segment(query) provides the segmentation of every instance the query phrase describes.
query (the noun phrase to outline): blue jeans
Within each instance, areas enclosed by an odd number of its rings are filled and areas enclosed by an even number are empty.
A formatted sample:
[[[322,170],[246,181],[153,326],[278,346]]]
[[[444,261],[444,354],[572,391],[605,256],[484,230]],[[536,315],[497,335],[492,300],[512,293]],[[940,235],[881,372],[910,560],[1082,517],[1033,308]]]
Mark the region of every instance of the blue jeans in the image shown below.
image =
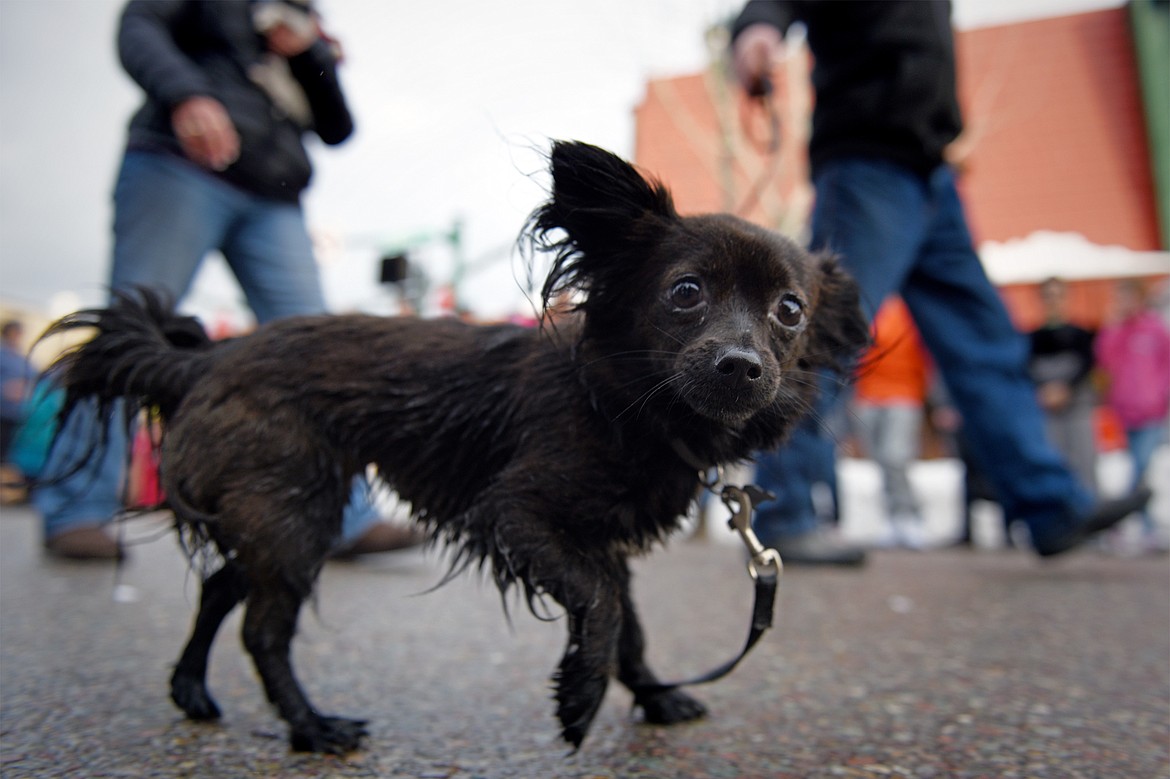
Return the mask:
[[[114,253],[110,287],[117,291],[139,284],[167,290],[178,299],[186,293],[202,260],[211,251],[220,250],[237,279],[259,323],[282,317],[324,312],[325,302],[300,205],[260,198],[222,182],[188,162],[165,154],[129,150],[124,156],[115,187]],[[41,475],[47,483],[35,490],[31,499],[43,518],[46,539],[71,529],[104,524],[123,508],[122,494],[129,449],[125,428],[118,420],[108,426],[108,442],[75,473],[55,479],[72,468],[95,435],[100,437],[92,405],[77,410],[63,427]],[[378,518],[363,479],[356,480],[343,523],[343,540],[356,539]]]
[[[1126,428],[1127,448],[1132,458],[1132,467],[1131,488],[1135,489],[1143,483],[1154,453],[1161,442],[1166,430],[1166,420],[1162,419],[1137,428]],[[1141,512],[1143,527],[1148,532],[1154,531],[1155,526],[1152,518],[1147,509]]]
[[[856,156],[823,163],[814,181],[817,197],[812,219],[812,249],[834,251],[859,284],[863,307],[870,321],[886,296],[898,291],[904,299],[963,420],[973,457],[996,487],[1006,516],[1026,521],[1034,537],[1063,532],[1069,522],[1089,509],[1093,500],[1046,438],[1042,413],[1026,370],[1027,342],[1015,329],[995,287],[990,283],[975,253],[951,168],[942,165],[925,178],[894,163]],[[815,420],[828,418],[837,395],[830,391],[780,450],[759,455],[760,485],[779,495],[776,502],[763,505],[756,519],[756,529],[764,539],[798,535],[814,529],[816,521],[810,496],[810,464],[822,462],[825,448],[832,445]]]

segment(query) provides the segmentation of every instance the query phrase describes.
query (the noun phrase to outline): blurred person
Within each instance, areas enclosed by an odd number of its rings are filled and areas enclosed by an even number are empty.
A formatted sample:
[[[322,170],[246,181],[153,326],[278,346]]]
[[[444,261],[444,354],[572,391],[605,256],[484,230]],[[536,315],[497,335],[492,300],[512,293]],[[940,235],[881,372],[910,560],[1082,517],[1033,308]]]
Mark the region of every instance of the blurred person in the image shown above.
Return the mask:
[[[1107,401],[1123,426],[1132,463],[1131,487],[1142,485],[1155,450],[1165,439],[1170,408],[1170,330],[1163,319],[1151,306],[1146,288],[1140,280],[1128,279],[1119,282],[1116,287],[1117,319],[1101,328],[1095,347],[1097,361],[1108,379]],[[1158,551],[1166,550],[1166,539],[1160,538],[1149,511],[1141,510],[1144,544]]]
[[[890,297],[880,308],[873,322],[873,342],[868,354],[862,360],[854,386],[853,410],[856,430],[865,454],[877,463],[881,471],[884,500],[889,530],[877,543],[881,546],[900,546],[911,549],[922,549],[926,545],[920,504],[909,479],[909,467],[921,456],[921,440],[931,369],[928,356],[904,303],[898,297]]]
[[[961,501],[963,513],[960,521],[959,532],[949,545],[953,548],[972,548],[975,542],[973,529],[974,521],[974,507],[978,502],[999,503],[994,487],[973,459],[970,445],[963,430],[963,421],[950,398],[950,393],[935,372],[926,399],[927,415],[931,427],[938,435],[946,456],[958,459],[963,469]],[[1014,546],[1009,530],[1010,520],[1004,516],[1004,545]]]
[[[186,293],[205,255],[219,249],[234,273],[258,321],[324,312],[326,307],[300,199],[311,178],[311,165],[302,137],[311,132],[330,145],[342,144],[353,132],[353,121],[337,76],[338,48],[323,32],[309,0],[221,0],[215,3],[192,0],[131,0],[122,10],[116,44],[123,68],[145,93],[145,102],[133,116],[114,192],[114,243],[110,287],[115,292],[139,285],[161,288],[179,299]],[[32,498],[44,521],[45,544],[50,553],[69,558],[116,558],[122,549],[102,528],[122,509],[128,443],[125,431],[111,425],[107,445],[79,468],[97,424],[92,414],[73,414],[44,468],[43,482]],[[380,521],[363,481],[356,481],[342,530],[346,553],[384,551],[415,543],[412,532]]]
[[[0,325],[0,464],[8,464],[10,450],[14,436],[24,414],[24,406],[37,373],[26,356],[23,340],[24,330],[22,323],[16,320],[9,320]]]
[[[975,459],[994,484],[1007,516],[1026,521],[1034,549],[1040,556],[1060,555],[1148,502],[1149,489],[1140,489],[1118,500],[1097,504],[1046,439],[1043,416],[1026,369],[1027,342],[1014,328],[995,287],[990,283],[974,250],[951,163],[962,126],[956,93],[954,48],[949,2],[939,0],[827,2],[750,0],[731,27],[735,74],[749,94],[763,94],[790,24],[802,21],[815,62],[812,75],[815,103],[809,149],[811,174],[816,194],[811,226],[811,248],[836,252],[859,283],[867,315],[871,318],[884,299],[897,291],[903,298],[964,420]],[[787,443],[775,452],[761,453],[761,485],[779,496],[757,513],[757,533],[790,563],[858,565],[865,551],[817,531],[808,484],[799,466],[824,442],[819,423],[834,400],[830,391]]]
[[[1093,351],[1094,333],[1068,321],[1066,313],[1067,290],[1064,281],[1051,277],[1041,284],[1038,291],[1044,310],[1044,323],[1029,334],[1030,351],[1028,365],[1029,373],[1036,387],[1038,401],[1045,415],[1047,433],[1054,445],[1064,456],[1082,483],[1095,493],[1097,489],[1097,450],[1094,417],[1096,398],[1091,379],[1095,363]]]
[[[9,320],[0,325],[0,504],[11,504],[22,503],[27,497],[25,472],[13,461],[17,436],[27,414],[27,400],[32,388],[36,373],[25,354],[23,340],[23,324],[16,320]]]

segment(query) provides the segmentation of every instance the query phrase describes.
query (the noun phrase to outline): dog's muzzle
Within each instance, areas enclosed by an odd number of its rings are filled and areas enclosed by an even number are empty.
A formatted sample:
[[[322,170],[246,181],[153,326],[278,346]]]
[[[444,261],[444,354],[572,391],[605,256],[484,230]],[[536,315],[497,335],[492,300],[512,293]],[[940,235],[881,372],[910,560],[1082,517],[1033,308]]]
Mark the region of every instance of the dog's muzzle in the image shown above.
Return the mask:
[[[733,424],[745,421],[774,400],[778,385],[778,369],[756,350],[741,346],[723,346],[697,350],[685,359],[681,370],[680,394],[693,409],[704,416],[725,424]]]

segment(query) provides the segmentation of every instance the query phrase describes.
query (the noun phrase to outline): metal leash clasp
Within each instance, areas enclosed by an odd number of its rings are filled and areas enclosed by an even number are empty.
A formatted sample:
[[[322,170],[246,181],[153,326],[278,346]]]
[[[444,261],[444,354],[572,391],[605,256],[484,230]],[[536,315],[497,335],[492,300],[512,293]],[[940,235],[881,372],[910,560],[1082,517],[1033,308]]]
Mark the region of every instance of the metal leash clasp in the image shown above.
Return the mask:
[[[738,532],[752,557],[748,563],[748,571],[754,581],[761,576],[775,578],[782,572],[782,559],[777,551],[763,546],[751,527],[752,514],[754,505],[774,498],[775,496],[753,485],[742,487],[724,485],[720,495],[724,505],[733,513],[728,522],[730,528]]]

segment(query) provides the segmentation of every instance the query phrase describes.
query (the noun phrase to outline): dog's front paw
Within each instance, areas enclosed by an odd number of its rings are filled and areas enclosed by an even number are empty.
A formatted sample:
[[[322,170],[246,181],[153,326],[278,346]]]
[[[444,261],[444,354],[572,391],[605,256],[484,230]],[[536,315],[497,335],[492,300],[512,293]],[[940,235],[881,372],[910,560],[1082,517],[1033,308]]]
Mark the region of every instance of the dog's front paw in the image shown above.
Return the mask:
[[[559,685],[556,697],[558,703],[557,716],[562,726],[562,737],[576,749],[579,748],[602,702],[607,685],[606,678],[601,678],[588,680],[569,689],[563,684]]]
[[[707,714],[707,709],[700,701],[677,689],[669,689],[635,696],[635,704],[643,708],[645,722],[655,724],[672,724],[702,718]]]
[[[367,721],[321,716],[314,719],[308,727],[294,728],[291,734],[291,746],[294,751],[326,753],[342,756],[359,748],[362,738],[368,735],[365,725]]]
[[[171,678],[171,698],[180,709],[192,720],[202,721],[218,719],[221,715],[220,710],[208,692],[203,679],[176,672]]]

